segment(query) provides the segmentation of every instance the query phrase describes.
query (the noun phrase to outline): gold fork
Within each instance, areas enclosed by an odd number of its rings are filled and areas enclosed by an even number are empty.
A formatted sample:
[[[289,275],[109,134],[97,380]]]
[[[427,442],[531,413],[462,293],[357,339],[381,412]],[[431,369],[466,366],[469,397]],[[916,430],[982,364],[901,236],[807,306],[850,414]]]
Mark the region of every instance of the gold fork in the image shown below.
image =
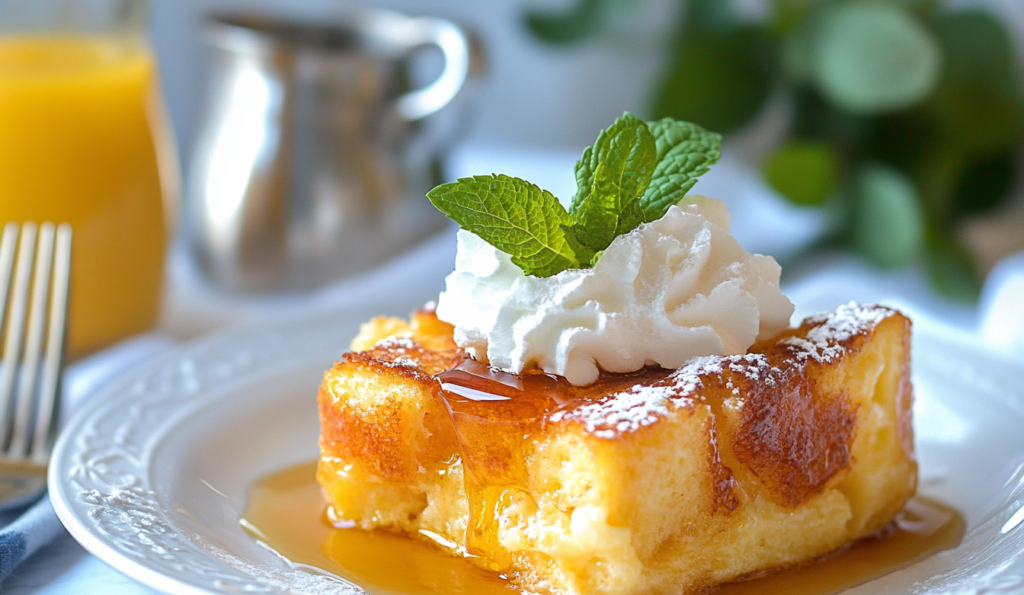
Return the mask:
[[[60,379],[63,358],[71,248],[71,227],[67,224],[54,225],[48,222],[37,226],[33,223],[18,224],[7,223],[0,241],[0,324],[3,330],[3,357],[0,369],[0,511],[27,503],[45,488],[47,464],[58,427]]]

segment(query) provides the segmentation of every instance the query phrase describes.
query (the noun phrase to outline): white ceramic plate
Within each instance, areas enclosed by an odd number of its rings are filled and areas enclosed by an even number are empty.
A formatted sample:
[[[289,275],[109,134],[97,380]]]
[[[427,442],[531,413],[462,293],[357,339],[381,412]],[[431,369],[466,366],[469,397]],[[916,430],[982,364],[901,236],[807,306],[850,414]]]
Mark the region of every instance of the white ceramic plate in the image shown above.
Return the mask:
[[[56,449],[49,476],[50,493],[61,520],[84,547],[119,570],[152,587],[176,593],[363,593],[343,581],[295,568],[252,540],[237,524],[250,483],[266,474],[316,457],[318,429],[315,394],[321,374],[343,350],[360,323],[375,312],[352,312],[348,314],[235,332],[188,345],[120,379],[95,398],[69,424]],[[1024,366],[996,357],[962,339],[917,325],[914,348],[915,422],[922,475],[921,492],[962,511],[968,530],[961,546],[851,591],[860,594],[955,593],[1024,593]]]

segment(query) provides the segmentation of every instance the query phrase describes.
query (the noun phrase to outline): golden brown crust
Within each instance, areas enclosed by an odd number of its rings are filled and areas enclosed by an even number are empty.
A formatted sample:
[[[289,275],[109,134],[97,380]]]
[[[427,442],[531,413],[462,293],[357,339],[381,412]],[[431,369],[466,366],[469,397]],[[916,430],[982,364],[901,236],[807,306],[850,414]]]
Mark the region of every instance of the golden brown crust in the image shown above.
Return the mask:
[[[674,396],[674,408],[691,408],[697,400],[720,401],[733,395],[742,395],[739,424],[713,439],[714,455],[709,465],[715,484],[716,501],[721,512],[734,510],[738,504],[732,469],[722,465],[718,441],[726,438],[737,461],[747,467],[779,502],[795,507],[822,491],[830,480],[850,465],[850,446],[855,436],[857,409],[843,392],[825,395],[814,380],[829,364],[807,355],[807,346],[787,339],[805,340],[812,331],[830,325],[830,319],[817,316],[773,340],[756,344],[750,351],[764,358],[737,356],[721,358],[696,374],[702,384],[700,391],[690,391],[685,380],[657,368],[626,375],[605,374],[599,382],[584,388],[571,388],[575,402],[545,416],[544,411],[482,404],[476,408],[507,419],[494,421],[514,425],[522,435],[540,416],[542,425],[567,419],[584,425],[589,433],[608,439],[623,431],[622,415],[577,415],[578,411],[611,405],[633,386],[662,387]],[[451,339],[452,327],[438,320],[432,310],[420,310],[413,315],[414,337],[399,337],[383,340],[369,351],[346,353],[337,367],[353,363],[378,374],[416,383],[424,393],[437,394],[435,375],[454,366],[464,356]],[[399,440],[400,412],[386,406],[375,412],[376,422],[367,425],[362,416],[345,416],[342,411],[322,406],[321,415],[325,422],[324,438],[328,451],[338,449],[342,456],[367,460],[373,470],[390,480],[408,476],[395,443]],[[829,335],[827,348],[836,353],[855,354],[879,321],[894,316],[902,319],[909,334],[909,322],[896,311],[870,305],[863,308],[874,315],[869,321],[854,321],[855,327]],[[900,434],[908,453],[912,453],[912,434],[909,426],[910,386],[908,369],[902,377]],[[480,456],[480,460],[503,468],[509,463],[496,456]],[[430,343],[433,348],[425,348],[419,341]],[[904,364],[909,369],[909,349]],[[525,421],[514,424],[517,416]]]
[[[738,460],[749,468],[772,494],[789,506],[799,505],[822,491],[830,479],[848,466],[856,419],[856,407],[849,402],[846,394],[824,395],[815,390],[813,377],[790,377],[787,381],[771,387],[758,383],[748,382],[741,390],[745,395],[741,425],[731,439],[732,448]]]
[[[856,312],[846,312],[851,320],[840,320],[842,308],[834,316],[821,315],[804,320],[799,327],[774,340],[755,345],[750,352],[763,354],[769,364],[757,374],[734,374],[729,378],[743,396],[740,425],[731,438],[732,449],[739,461],[750,469],[777,500],[790,506],[797,506],[823,491],[830,481],[850,465],[852,444],[855,438],[858,410],[846,390],[831,392],[819,385],[818,379],[831,367],[830,357],[849,357],[857,354],[880,322],[892,318],[903,320],[909,333],[909,321],[897,311],[878,306],[859,306]],[[901,418],[909,428],[909,409]],[[743,361],[737,367],[750,368],[752,364]],[[909,388],[909,374],[905,374],[903,382]],[[904,360],[909,363],[909,346]],[[822,336],[815,339],[815,330]],[[815,340],[808,345],[808,336]]]
[[[434,375],[455,365],[462,357],[461,351],[452,343],[450,348],[430,349],[412,337],[393,337],[382,341],[368,351],[344,353],[341,363],[350,363],[361,364],[382,374],[392,374],[406,378],[433,382]]]
[[[334,405],[329,397],[322,388],[318,396],[321,427],[320,445],[322,450],[342,459],[350,461],[357,460],[362,462],[370,472],[377,476],[391,480],[401,480],[408,477],[411,461],[404,456],[401,439],[401,407],[395,403],[385,404],[376,410],[372,418],[353,413],[348,407]]]
[[[331,378],[339,375],[370,374],[381,377],[391,384],[404,387],[405,392],[418,395],[435,395],[427,421],[423,429],[436,435],[432,445],[434,450],[452,452],[457,446],[448,428],[447,415],[436,400],[437,384],[432,375],[451,367],[463,356],[450,337],[418,337],[415,319],[413,337],[393,337],[384,339],[367,351],[345,353],[327,374],[318,394],[322,430],[321,451],[347,461],[359,461],[366,472],[389,481],[404,481],[420,473],[419,454],[408,447],[411,442],[405,434],[409,431],[410,420],[420,414],[414,401],[399,399],[379,399],[372,402],[372,415],[354,405],[355,401],[335,392]],[[441,332],[451,331],[439,321],[433,328]],[[429,343],[433,348],[424,347],[419,340]]]

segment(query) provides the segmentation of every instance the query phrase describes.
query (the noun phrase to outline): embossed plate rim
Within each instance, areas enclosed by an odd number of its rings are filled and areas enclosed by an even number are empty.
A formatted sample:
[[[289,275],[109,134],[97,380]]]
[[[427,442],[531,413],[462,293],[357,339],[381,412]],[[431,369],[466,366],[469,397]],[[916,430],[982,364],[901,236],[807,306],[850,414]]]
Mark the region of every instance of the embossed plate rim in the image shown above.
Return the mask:
[[[149,586],[173,593],[208,594],[242,591],[252,593],[364,593],[361,589],[330,577],[310,573],[288,565],[265,550],[230,551],[214,543],[221,538],[196,519],[186,519],[157,485],[150,465],[166,442],[183,439],[179,426],[213,415],[219,405],[229,406],[258,386],[288,381],[298,370],[324,368],[346,345],[359,323],[380,312],[371,308],[231,331],[183,346],[123,376],[99,393],[70,421],[55,450],[49,477],[50,493],[59,517],[82,546],[120,571]],[[1024,492],[1024,456],[1019,466],[1006,477],[1005,486],[1016,484],[996,495],[991,513],[976,517],[961,548],[934,556],[908,569],[852,590],[856,593],[1024,593],[1024,577],[1016,569],[1024,566]],[[1024,421],[1024,365],[993,355],[964,338],[919,324],[915,336],[915,367],[927,370],[924,384],[956,382],[956,374],[967,375],[960,383],[974,382],[989,401],[989,410],[1003,410]],[[942,478],[923,478],[924,490],[941,491]]]
[[[157,444],[137,444],[123,434],[110,441],[119,448],[122,462],[134,463],[139,475],[105,491],[91,487],[93,500],[89,502],[90,486],[74,485],[73,474],[109,472],[110,459],[82,460],[90,436],[87,429],[106,419],[108,413],[130,416],[135,406],[154,400],[154,395],[176,398],[184,394],[212,395],[239,381],[238,372],[248,381],[270,378],[318,358],[329,363],[349,341],[362,321],[381,313],[375,306],[338,314],[332,314],[226,331],[185,344],[138,367],[106,386],[69,420],[54,449],[48,475],[49,494],[58,516],[70,533],[87,550],[121,572],[153,588],[175,593],[205,594],[241,591],[274,593],[293,592],[288,583],[323,583],[322,579],[296,569],[284,569],[284,581],[254,578],[251,574],[259,569],[225,563],[230,555],[217,556],[200,535],[193,534],[161,544],[159,539],[168,525],[168,510],[161,510],[146,463]],[[207,404],[198,398],[194,402],[180,401],[174,416],[167,417],[152,437],[158,439],[192,411]],[[103,521],[123,512],[130,525],[121,536],[101,528]],[[196,384],[196,361],[209,368],[205,372],[222,378],[207,387]],[[135,401],[140,383],[166,393],[143,389],[141,399]],[[342,593],[363,593],[343,585]],[[173,556],[185,556],[188,560],[172,561]],[[151,559],[139,557],[145,553],[155,554]],[[112,472],[125,473],[120,465]]]

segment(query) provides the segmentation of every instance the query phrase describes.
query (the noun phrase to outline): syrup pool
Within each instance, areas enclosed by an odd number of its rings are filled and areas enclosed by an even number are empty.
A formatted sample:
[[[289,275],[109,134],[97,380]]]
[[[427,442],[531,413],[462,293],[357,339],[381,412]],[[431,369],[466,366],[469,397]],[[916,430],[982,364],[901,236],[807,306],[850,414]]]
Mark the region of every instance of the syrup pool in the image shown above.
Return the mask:
[[[249,533],[295,564],[315,567],[356,583],[373,595],[513,595],[520,592],[499,575],[483,570],[463,559],[453,557],[426,543],[393,534],[335,527],[326,519],[326,506],[315,478],[316,462],[309,462],[273,474],[257,482],[250,491],[248,505],[241,523]],[[910,565],[940,551],[957,547],[964,532],[964,520],[955,510],[921,496],[909,501],[889,535],[860,541],[843,551],[802,567],[722,587],[716,595],[830,595],[870,581]]]

